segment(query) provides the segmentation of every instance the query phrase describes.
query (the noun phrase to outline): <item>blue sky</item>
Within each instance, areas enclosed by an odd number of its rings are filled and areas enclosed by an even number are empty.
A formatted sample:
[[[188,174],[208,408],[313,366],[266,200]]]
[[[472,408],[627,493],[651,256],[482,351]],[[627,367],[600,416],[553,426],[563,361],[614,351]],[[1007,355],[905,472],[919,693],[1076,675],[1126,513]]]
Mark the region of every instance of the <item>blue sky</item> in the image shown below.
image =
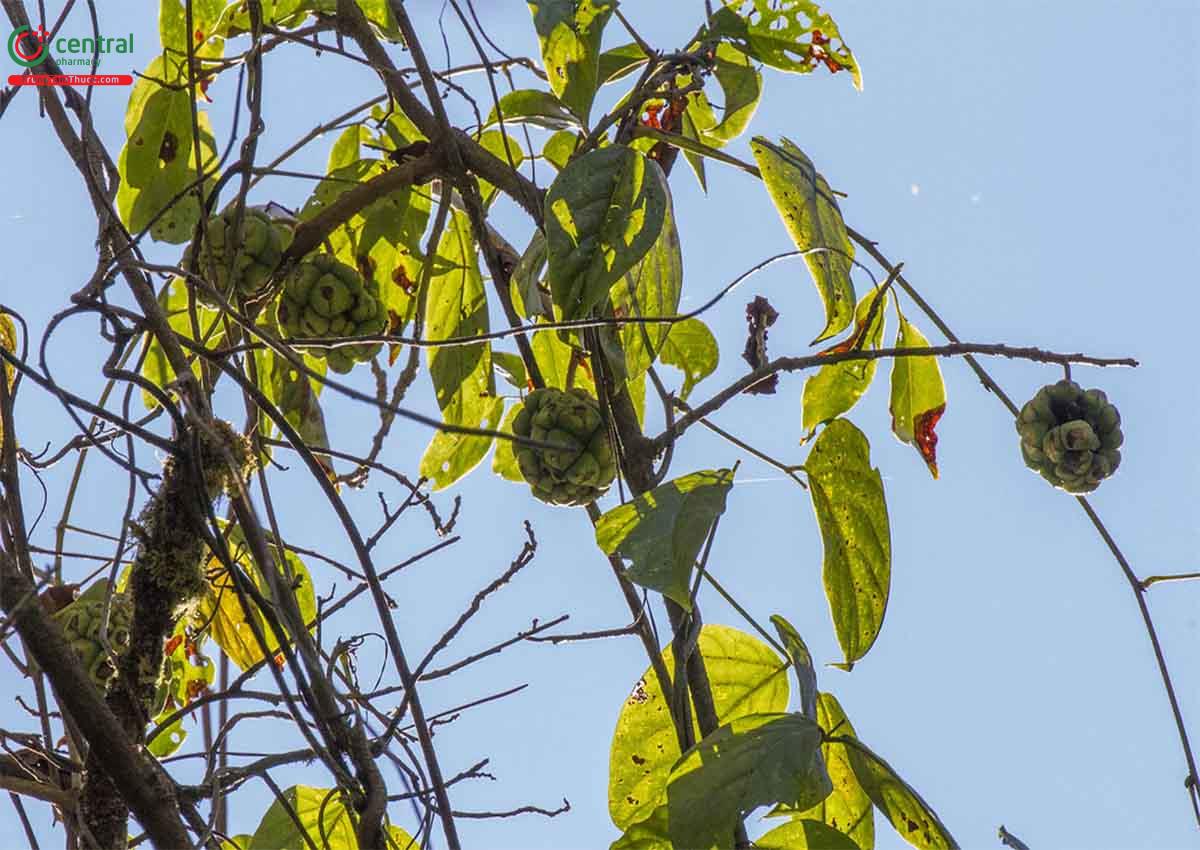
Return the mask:
[[[865,4],[844,0],[827,4],[864,69],[864,92],[855,93],[845,76],[766,74],[766,96],[750,132],[795,140],[845,199],[847,222],[874,239],[963,339],[1138,358],[1137,370],[1075,370],[1076,381],[1104,389],[1122,410],[1127,441],[1122,470],[1092,500],[1140,575],[1197,570],[1200,407],[1192,353],[1197,296],[1198,7],[1191,3]],[[966,848],[995,846],[1001,822],[1035,848],[1171,848],[1195,845],[1178,739],[1132,594],[1078,505],[1023,468],[1010,418],[961,362],[942,362],[950,399],[941,427],[939,482],[888,431],[886,369],[850,417],[867,433],[886,488],[892,527],[893,579],[889,611],[877,645],[850,675],[824,666],[819,684],[839,697],[861,736],[919,789]],[[525,681],[526,691],[439,728],[436,742],[451,775],[486,756],[498,781],[459,784],[452,798],[464,810],[572,803],[566,816],[462,822],[466,845],[491,848],[601,848],[617,836],[605,812],[609,740],[621,703],[647,664],[636,639],[518,647],[422,691],[434,712]],[[528,518],[541,541],[535,564],[491,600],[442,661],[452,661],[542,619],[569,612],[571,630],[623,626],[628,614],[582,512],[547,508],[481,467],[452,492],[464,496],[460,543],[393,579],[398,629],[417,657],[519,550]],[[9,260],[0,295],[38,330],[93,271],[94,220],[78,179],[26,90],[0,122],[0,148],[7,162],[0,205],[0,250]],[[781,612],[800,629],[819,663],[840,660],[820,582],[821,546],[807,494],[770,467],[745,459],[710,561],[713,571],[760,620]],[[684,254],[686,308],[700,303],[737,273],[791,243],[759,182],[710,165],[707,199],[682,163],[671,180]],[[327,53],[318,60],[298,47],[268,57],[264,160],[317,124],[380,91],[374,76]],[[721,367],[694,394],[701,399],[743,374],[744,301],[763,293],[782,314],[770,337],[772,354],[801,353],[824,322],[808,273],[794,262],[766,270],[706,317],[721,344]],[[1152,587],[1149,598],[1186,717],[1200,735],[1200,670],[1195,663],[1200,584],[1174,583]],[[717,423],[782,458],[799,462],[801,377],[784,376],[776,397],[742,397],[715,416]],[[300,469],[278,474],[284,521],[299,542],[345,557],[347,548]],[[76,392],[94,398],[102,384],[92,321],[74,318],[48,348],[52,370]],[[629,16],[652,44],[678,46],[696,28],[702,4],[626,4]],[[112,530],[127,486],[114,469],[93,458],[77,522]],[[27,386],[19,413],[24,444],[61,443],[72,429],[60,408]],[[476,4],[496,40],[514,53],[537,53],[523,5]],[[101,10],[105,29],[134,32],[143,52],[119,73],[149,64],[156,23],[148,11],[114,3]],[[734,463],[736,448],[697,430],[677,450],[672,474]],[[362,450],[375,427],[372,412],[330,400],[326,411],[334,445]],[[401,522],[380,547],[380,563],[398,562],[435,541],[426,521],[416,515]],[[986,365],[1010,394],[1024,400],[1060,370],[1001,360]],[[115,155],[123,140],[124,91],[95,91],[96,124]],[[397,425],[383,456],[413,477],[428,431]],[[234,805],[234,829],[250,831],[270,799],[264,785],[252,783]],[[248,749],[295,745],[271,722],[240,727],[234,745]],[[28,683],[13,680],[0,691],[0,727],[34,728],[12,697],[31,693]],[[70,464],[45,475],[52,501],[36,539],[50,543]],[[408,4],[438,65],[437,2]],[[310,189],[305,183],[276,181],[252,199],[298,205]],[[380,479],[346,497],[368,527],[377,520]],[[211,90],[217,138],[227,134],[233,86],[224,80]],[[524,244],[530,225],[502,203],[495,222],[514,244]],[[331,136],[292,161],[298,170],[322,170]],[[701,598],[707,621],[743,625],[718,598]],[[347,590],[344,580],[312,563],[320,591]],[[316,768],[280,773],[279,782],[326,783]],[[335,620],[326,635],[365,629],[362,613]],[[0,835],[17,835],[12,808],[0,807]],[[426,378],[408,402],[435,410]],[[907,846],[879,821],[877,847]],[[462,62],[469,56],[447,16],[451,47]],[[911,306],[905,312],[936,341],[935,329]],[[75,548],[106,552],[96,541],[76,536]],[[26,490],[35,516],[39,489],[30,480]],[[224,398],[229,417],[240,420],[240,404]],[[81,5],[66,28],[86,26]],[[361,669],[379,661],[369,642]],[[731,150],[749,159],[745,138]]]

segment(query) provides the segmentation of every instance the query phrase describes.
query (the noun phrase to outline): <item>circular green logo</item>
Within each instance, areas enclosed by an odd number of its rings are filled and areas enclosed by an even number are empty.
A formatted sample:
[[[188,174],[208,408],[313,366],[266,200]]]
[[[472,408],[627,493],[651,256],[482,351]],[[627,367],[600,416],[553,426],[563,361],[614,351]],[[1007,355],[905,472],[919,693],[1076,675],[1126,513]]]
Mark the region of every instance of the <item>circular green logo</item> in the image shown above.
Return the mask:
[[[32,32],[30,27],[26,26],[14,30],[8,40],[8,52],[13,61],[22,66],[28,68],[43,63],[49,54],[46,48],[46,39],[44,31],[37,33]],[[23,39],[26,43],[32,40],[36,45],[36,49],[29,53],[22,43]],[[22,39],[25,33],[29,33],[29,38]]]

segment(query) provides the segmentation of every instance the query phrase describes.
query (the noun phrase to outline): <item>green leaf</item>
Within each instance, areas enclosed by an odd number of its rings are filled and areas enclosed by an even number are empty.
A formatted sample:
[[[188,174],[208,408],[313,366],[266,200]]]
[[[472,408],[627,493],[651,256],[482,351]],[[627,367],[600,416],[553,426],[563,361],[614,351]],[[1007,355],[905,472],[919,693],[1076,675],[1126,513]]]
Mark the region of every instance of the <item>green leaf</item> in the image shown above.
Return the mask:
[[[179,196],[196,178],[191,115],[191,101],[187,90],[166,88],[154,80],[175,80],[175,74],[161,57],[154,60],[132,89],[125,117],[126,142],[120,154],[118,168],[121,180],[116,199],[118,214],[127,228],[136,234],[150,226],[152,238],[174,244],[190,241],[201,214],[200,203],[193,192]],[[207,113],[199,112],[197,116],[203,169],[212,169],[215,164],[215,142]]]
[[[493,350],[492,354],[493,366],[511,386],[522,392],[528,389],[528,380],[524,363],[519,355],[508,352]]]
[[[741,135],[749,124],[756,110],[762,94],[762,75],[742,52],[727,43],[719,43],[716,49],[712,72],[721,89],[723,108],[722,116],[718,121],[703,91],[690,95],[686,114],[691,117],[699,134],[699,140],[713,147],[720,147]]]
[[[18,336],[16,326],[10,315],[5,312],[0,312],[0,347],[10,354],[16,356],[18,352]],[[0,381],[4,381],[7,389],[11,391],[16,379],[16,369],[3,360],[3,364],[0,368]],[[0,446],[2,446],[4,437],[3,422],[0,419]],[[153,335],[148,335],[148,339],[154,339]]]
[[[192,0],[192,32],[187,31],[184,0],[160,0],[159,11],[159,30],[161,45],[177,61],[186,61],[189,39],[194,42],[195,56],[209,59],[220,58],[223,54],[223,38],[212,38],[225,6],[225,0]]]
[[[586,124],[595,93],[599,86],[599,56],[603,29],[617,4],[615,0],[529,0],[529,8],[533,14],[544,66],[553,92],[580,120]]]
[[[755,847],[759,850],[863,850],[856,843],[843,834],[819,821],[804,819],[789,821],[755,840]]]
[[[557,131],[548,139],[543,148],[543,158],[558,170],[564,168],[579,146],[582,141],[579,133],[566,130]]]
[[[483,148],[508,165],[515,171],[519,168],[524,159],[524,152],[520,145],[509,133],[498,130],[490,130],[481,134],[478,141]],[[490,205],[499,193],[499,189],[488,181],[480,179],[479,184],[482,199],[485,205]]]
[[[530,241],[512,273],[510,280],[510,290],[517,313],[525,318],[532,318],[539,315],[550,316],[549,300],[540,289],[541,277],[547,261],[547,245],[543,231],[535,229]]]
[[[645,819],[631,825],[618,840],[611,845],[609,850],[675,850],[669,836],[668,811],[667,805],[663,804],[655,808]]]
[[[795,73],[809,73],[820,65],[834,73],[844,70],[849,71],[856,89],[862,89],[861,72],[853,55],[842,39],[836,23],[811,0],[753,0],[753,7],[743,16],[736,11],[745,6],[744,0],[725,0],[725,7],[717,11],[710,20],[711,31],[718,36],[729,39],[750,56],[774,68]]]
[[[702,190],[707,194],[707,181],[705,159],[703,155],[693,150],[683,148],[684,157],[695,175]],[[699,132],[689,107],[681,116],[680,135],[684,138],[698,145],[702,145]],[[702,92],[697,94],[702,96]]]
[[[669,772],[681,755],[669,707],[652,667],[645,672],[622,707],[612,741],[609,775],[609,813],[618,829],[626,829],[650,816],[665,793]],[[753,636],[727,626],[704,624],[696,646],[703,659],[710,681],[718,720],[723,723],[754,714],[786,711],[789,695],[786,663],[767,645]],[[662,654],[667,671],[674,671],[674,653],[669,646]]]
[[[803,389],[802,416],[804,432],[811,432],[818,424],[832,420],[850,410],[868,389],[875,375],[877,360],[851,360],[824,366],[813,376],[807,379]],[[879,348],[884,331],[887,294],[872,290],[862,297],[856,309],[854,331],[848,339],[822,353],[838,353],[854,350],[873,350]],[[866,327],[867,317],[871,315],[870,328]],[[871,317],[872,305],[878,302]]]
[[[847,836],[861,850],[874,850],[874,818],[871,800],[859,782],[851,763],[847,745],[827,741],[822,746],[824,761],[833,786],[833,791],[824,801],[807,811],[779,810],[773,813],[788,814],[804,819],[817,820]],[[820,693],[817,702],[817,720],[826,736],[837,736],[856,739],[855,731],[836,698],[832,694]]]
[[[799,633],[782,615],[771,615],[771,621],[787,651],[799,683],[802,711],[804,715],[815,722],[817,721],[817,680],[811,654]]]
[[[668,199],[663,225],[658,238],[643,258],[611,288],[610,298],[615,316],[622,318],[659,318],[677,315],[683,280],[682,258],[672,205]],[[651,324],[631,323],[620,328],[620,339],[624,354],[624,370],[628,378],[638,377],[652,364],[671,330],[671,324]]]
[[[673,843],[680,848],[729,848],[739,820],[759,806],[779,803],[807,807],[819,802],[832,791],[820,754],[821,731],[815,722],[799,714],[768,713],[745,716],[722,726],[691,749],[671,772],[667,788],[669,833]]]
[[[883,759],[860,742],[845,748],[855,774],[868,797],[907,842],[920,850],[956,850],[959,846],[933,810]]]
[[[890,406],[893,432],[901,441],[914,446],[935,479],[939,476],[936,457],[937,436],[935,428],[946,408],[946,392],[937,358],[932,356],[895,357],[892,369]],[[902,315],[895,348],[928,348],[929,343],[922,333]]]
[[[486,333],[489,328],[486,298],[478,265],[476,247],[466,214],[455,211],[439,243],[438,254],[447,264],[447,270],[431,277],[426,307],[426,339],[435,341]],[[497,398],[489,343],[481,343],[428,348],[427,358],[438,404],[446,423],[460,426],[493,428],[503,412],[503,401]],[[421,474],[434,482],[434,489],[443,489],[461,478],[484,458],[492,438],[439,432],[433,439],[421,462]]]
[[[195,341],[188,309],[188,291],[182,278],[175,277],[159,292],[158,301],[167,317],[169,326],[178,336]],[[167,359],[164,351],[155,335],[147,333],[141,375],[159,388],[163,388],[176,379],[176,374]],[[200,334],[209,348],[216,347],[224,337],[216,311],[205,308],[197,303],[196,308]],[[143,389],[142,398],[146,407],[151,410],[158,406],[158,401]],[[201,373],[201,362],[197,357],[192,364],[193,373],[199,380]]]
[[[210,562],[212,577],[205,593],[192,616],[192,625],[197,628],[208,624],[208,632],[221,650],[244,672],[265,658],[262,649],[254,635],[240,601],[234,580],[214,557]],[[284,572],[284,583],[293,587],[300,613],[307,624],[316,618],[316,602],[310,573],[302,560],[289,550],[283,550],[290,577]],[[234,526],[227,531],[227,539],[231,554],[267,599],[272,598],[266,578],[260,573],[251,556],[240,527]],[[261,613],[256,608],[253,613],[266,639],[269,652],[274,653],[280,645]],[[275,545],[269,545],[272,556],[278,563],[279,551]]]
[[[845,669],[849,669],[867,653],[880,631],[888,600],[891,568],[890,530],[881,475],[870,464],[868,439],[848,420],[836,419],[825,428],[816,441],[805,463],[813,505],[820,528],[824,549],[823,581],[839,643],[845,656]]]
[[[284,417],[308,446],[323,449],[330,447],[324,415],[318,397],[322,384],[296,368],[287,360],[270,349],[256,352],[256,362],[260,388],[268,400],[277,406]],[[327,361],[304,353],[303,360],[307,367],[323,377],[327,371]],[[260,411],[260,432],[265,436],[271,436],[275,429],[272,420]],[[336,476],[331,459],[318,453],[316,457],[331,478]]]
[[[434,490],[445,489],[472,471],[486,456],[494,440],[491,436],[468,435],[439,431],[432,439],[423,456],[419,467],[420,475],[432,481]],[[488,398],[482,400],[482,418],[478,425],[491,430],[496,430],[504,410],[503,398]]]
[[[762,137],[755,137],[750,144],[762,174],[763,180],[797,248],[807,252],[805,259],[825,306],[827,324],[814,343],[828,338],[849,326],[854,312],[855,293],[850,274],[854,252],[840,210],[829,186],[804,153],[785,137],[779,147]]]
[[[654,245],[662,231],[670,200],[665,177],[657,164],[629,148],[615,145],[590,152],[568,164],[550,186],[545,202],[550,287],[554,303],[561,310],[563,320],[582,318],[607,295],[611,287],[639,262]]]
[[[497,124],[502,116],[506,124],[530,124],[553,130],[561,130],[571,127],[579,127],[579,121],[554,94],[538,89],[521,89],[509,93],[500,98],[498,110],[493,107],[485,124],[485,128]]]
[[[563,342],[555,330],[542,330],[534,333],[531,345],[546,385],[560,389],[567,389],[568,385],[567,379],[571,372],[570,365],[578,350]],[[572,386],[584,388],[594,397],[596,396],[595,386],[589,370],[585,363],[578,363],[574,371]]]
[[[526,483],[516,460],[512,441],[497,439],[495,452],[493,458],[492,471],[506,480],[518,483]],[[518,414],[523,408],[523,402],[518,402],[512,406],[504,417],[499,430],[507,434],[512,434],[513,422]]]
[[[709,329],[700,319],[690,318],[670,326],[670,331],[659,355],[662,363],[680,368],[684,375],[684,383],[679,397],[685,401],[698,383],[716,370],[719,360],[717,341]]]
[[[321,850],[359,850],[352,814],[341,799],[341,792],[336,789],[321,789],[298,784],[285,790],[282,796],[298,818],[299,826],[292,818],[284,804],[276,799],[264,815],[251,839],[248,850],[279,850],[283,848],[307,848],[306,837]]]
[[[353,124],[345,129],[337,138],[331,148],[326,169],[326,174],[331,174],[344,167],[349,166],[361,158],[361,146],[363,141],[372,141],[374,137],[367,128],[360,124]]]
[[[630,581],[664,594],[690,611],[689,582],[694,564],[714,522],[724,512],[726,497],[733,484],[733,473],[726,468],[692,473],[661,485],[631,501],[607,511],[596,524],[596,540],[602,551],[633,561],[624,574]]]
[[[599,57],[599,78],[601,85],[619,80],[647,61],[647,55],[637,43],[628,43],[603,52]]]

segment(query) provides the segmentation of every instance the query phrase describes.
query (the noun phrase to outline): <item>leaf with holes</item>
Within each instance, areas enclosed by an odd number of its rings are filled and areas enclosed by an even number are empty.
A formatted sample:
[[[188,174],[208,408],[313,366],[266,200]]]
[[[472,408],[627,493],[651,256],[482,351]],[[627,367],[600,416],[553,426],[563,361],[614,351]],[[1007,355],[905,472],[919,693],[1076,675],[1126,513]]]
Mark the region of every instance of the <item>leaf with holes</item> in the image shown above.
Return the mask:
[[[611,509],[602,516],[596,526],[596,541],[605,554],[615,554],[632,562],[624,575],[632,582],[664,594],[686,609],[691,610],[689,586],[693,567],[712,526],[724,511],[727,495],[733,484],[733,472],[727,469],[696,472],[663,484],[627,503]]]
[[[595,94],[600,84],[599,61],[603,29],[617,5],[616,0],[530,0],[529,4],[540,46],[543,63],[552,90],[575,116],[586,123]]]
[[[889,594],[891,568],[890,529],[881,475],[870,464],[869,443],[865,435],[848,420],[836,419],[825,428],[816,441],[804,465],[824,547],[823,581],[839,643],[845,656],[844,668],[848,670],[867,653],[878,635],[884,618]]]
[[[671,771],[667,789],[669,834],[674,845],[681,848],[729,848],[736,827],[743,817],[759,806],[783,803],[799,807],[813,806],[828,795],[832,788],[820,755],[821,731],[815,722],[800,714],[788,713],[751,714],[723,725],[698,743]]]
[[[937,358],[932,356],[904,356],[894,358],[891,380],[891,411],[893,432],[901,441],[914,446],[934,478],[938,477],[936,450],[938,439],[935,428],[946,409],[946,392]],[[902,316],[895,348],[929,348],[929,342],[919,330]]]
[[[802,425],[805,432],[810,432],[819,424],[833,419],[849,411],[868,389],[875,375],[877,360],[849,360],[824,366],[804,383],[802,407]],[[826,350],[823,354],[840,353],[855,350],[873,350],[879,348],[884,331],[887,294],[872,290],[863,296],[856,309],[854,331],[848,339]]]
[[[814,342],[829,338],[849,325],[854,314],[855,293],[850,274],[854,252],[838,205],[828,184],[801,150],[786,138],[778,146],[762,137],[755,137],[750,144],[761,171],[763,181],[797,248],[806,253],[805,260],[824,303],[827,321],[824,329]]]
[[[667,700],[652,667],[645,672],[622,707],[612,739],[609,775],[609,813],[616,827],[625,830],[649,817],[662,800],[671,768],[681,755]],[[718,721],[724,724],[747,715],[785,711],[789,701],[788,666],[770,647],[752,635],[727,626],[706,623],[702,628],[697,645],[709,676]],[[667,671],[675,671],[673,650],[669,647],[662,654]]]
[[[156,80],[176,80],[176,75],[163,57],[152,62],[132,89],[125,116],[126,142],[120,154],[118,168],[121,179],[116,198],[116,206],[122,223],[135,234],[149,228],[155,240],[178,244],[190,240],[201,213],[199,201],[193,191],[184,193],[196,179],[191,112],[192,102],[186,89],[165,87]],[[216,159],[215,142],[207,112],[197,114],[202,169],[213,169]]]
[[[566,321],[583,317],[609,293],[610,288],[639,263],[655,244],[663,230],[669,206],[669,194],[663,172],[657,164],[630,148],[615,145],[590,152],[568,163],[549,188],[545,202],[545,214],[550,288],[553,300]]]
[[[709,329],[700,319],[690,318],[672,325],[665,343],[660,352],[660,359],[665,364],[675,366],[684,373],[684,383],[680,391],[680,399],[686,400],[696,385],[716,370],[719,360],[717,341]]]
[[[777,69],[797,73],[808,73],[821,65],[832,73],[849,71],[855,88],[862,90],[861,71],[852,53],[843,40],[838,25],[811,0],[725,0],[725,6],[717,11],[709,21],[712,33],[730,40],[751,57]]]

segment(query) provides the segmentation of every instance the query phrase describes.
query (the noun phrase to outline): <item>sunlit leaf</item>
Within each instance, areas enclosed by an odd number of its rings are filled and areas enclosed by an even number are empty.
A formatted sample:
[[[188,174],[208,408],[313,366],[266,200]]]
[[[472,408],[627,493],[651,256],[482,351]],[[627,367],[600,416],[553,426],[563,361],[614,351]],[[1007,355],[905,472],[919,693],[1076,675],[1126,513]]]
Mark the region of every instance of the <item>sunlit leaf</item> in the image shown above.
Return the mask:
[[[861,72],[853,55],[842,39],[836,23],[811,0],[725,0],[725,6],[717,11],[710,20],[710,28],[714,34],[730,39],[748,55],[774,68],[797,73],[807,73],[822,65],[832,73],[849,70],[855,88],[862,88]]]
[[[799,633],[782,615],[771,615],[771,622],[787,651],[799,683],[801,704],[803,714],[815,722],[817,721],[817,678],[811,654]]]
[[[663,225],[657,240],[643,258],[612,287],[610,298],[615,316],[623,319],[668,317],[677,314],[683,282],[682,254],[672,206],[668,198]],[[628,379],[640,375],[654,362],[671,329],[669,324],[635,323],[621,327],[620,338],[624,354],[624,370]]]
[[[466,214],[455,211],[439,243],[438,254],[448,265],[448,270],[431,278],[426,309],[425,337],[433,341],[484,334],[489,328],[486,299],[478,263],[476,246]],[[427,358],[439,408],[446,423],[465,427],[495,427],[503,411],[503,401],[497,398],[489,343],[481,343],[427,348]],[[491,438],[438,432],[421,462],[421,474],[433,480],[435,489],[443,489],[461,478],[483,459],[491,443]]]
[[[586,123],[593,99],[600,83],[599,70],[600,47],[603,29],[617,4],[615,0],[529,0],[543,60],[543,65],[554,93],[580,120]]]
[[[499,129],[487,131],[481,134],[478,140],[479,144],[498,159],[508,165],[515,171],[519,168],[524,159],[524,152],[520,145],[510,133],[501,132]],[[479,184],[480,192],[485,206],[490,205],[499,193],[499,189],[488,181],[480,179]]]
[[[783,803],[803,808],[816,804],[830,793],[831,785],[820,755],[821,731],[815,722],[800,714],[771,713],[750,715],[731,721],[704,738],[672,769],[668,782],[668,830],[673,843],[679,848],[730,848],[734,831],[739,820],[759,806]]]
[[[16,326],[12,318],[6,313],[0,311],[0,348],[15,356],[18,352],[18,338]],[[0,380],[4,381],[7,388],[11,390],[14,385],[16,376],[16,369],[4,361],[0,361]],[[0,447],[2,447],[4,438],[3,421],[0,418]]]
[[[640,46],[635,43],[628,43],[603,52],[599,58],[599,79],[602,85],[622,78],[646,62],[647,56]]]
[[[256,352],[255,358],[258,369],[259,387],[269,401],[277,407],[287,421],[310,448],[326,449],[330,447],[324,415],[318,397],[322,385],[320,381],[302,372],[287,360],[269,349]],[[322,377],[328,372],[326,359],[304,354],[302,358],[306,366]],[[260,434],[269,437],[275,433],[274,422],[264,413],[260,413]],[[332,478],[335,474],[332,462],[327,456],[317,453],[316,458]]]
[[[669,195],[664,175],[657,164],[629,148],[616,145],[592,151],[566,165],[550,187],[545,202],[550,288],[554,302],[566,320],[583,317],[608,294],[610,288],[638,263],[654,245],[663,229],[669,205]]]
[[[864,850],[848,837],[820,821],[799,818],[774,829],[755,840],[756,850]]]
[[[849,325],[854,313],[855,293],[850,274],[854,252],[839,207],[827,183],[804,153],[785,137],[778,146],[762,137],[755,137],[750,145],[762,173],[763,180],[797,248],[806,252],[805,259],[825,306],[827,324],[815,342],[831,337]]]
[[[681,755],[668,701],[664,696],[653,668],[646,670],[621,709],[612,741],[609,775],[609,812],[615,826],[624,830],[650,816],[662,801],[671,768]],[[708,674],[718,719],[722,724],[748,715],[786,711],[789,697],[787,665],[768,645],[748,634],[727,626],[704,624],[697,645]],[[662,654],[667,671],[674,671],[674,652],[668,647]],[[642,847],[639,843],[621,846]]]
[[[937,435],[935,429],[946,408],[946,393],[937,358],[932,356],[906,356],[895,358],[892,369],[890,406],[893,432],[901,441],[914,445],[935,479],[939,477],[936,456]],[[929,346],[929,342],[919,330],[902,315],[895,348],[923,348]]]
[[[839,643],[845,656],[845,669],[849,668],[866,654],[878,635],[883,621],[889,595],[891,568],[890,529],[881,475],[870,463],[868,439],[847,419],[835,419],[820,433],[804,465],[824,547],[823,581]]]
[[[497,439],[492,465],[492,471],[506,480],[518,483],[526,483],[516,460],[512,440]],[[511,434],[513,423],[517,414],[523,409],[523,402],[518,402],[510,407],[498,429],[504,433]]]
[[[524,363],[519,355],[508,352],[492,350],[492,356],[493,366],[509,385],[520,391],[528,390],[528,380]]]
[[[871,800],[861,785],[850,762],[847,745],[828,741],[822,745],[824,761],[833,786],[833,792],[818,805],[803,812],[782,807],[771,814],[789,814],[795,817],[819,821],[845,835],[861,850],[874,850],[874,816]],[[854,729],[836,698],[832,694],[821,692],[817,702],[817,720],[825,735],[856,738]]]
[[[717,342],[709,328],[699,319],[692,318],[671,325],[670,331],[659,355],[662,363],[678,367],[684,373],[684,383],[679,393],[681,400],[686,400],[696,385],[716,370],[719,360]]]
[[[579,121],[554,94],[538,89],[521,89],[509,93],[500,98],[499,109],[493,108],[484,126],[489,127],[498,123],[501,116],[506,124],[530,124],[553,130],[558,130],[579,126]]]
[[[817,425],[842,415],[853,407],[870,386],[876,370],[877,360],[851,360],[824,366],[813,376],[806,380],[803,391],[802,412],[804,432],[811,432]],[[879,348],[884,331],[887,294],[872,290],[862,297],[856,309],[854,330],[848,339],[822,353],[837,353],[854,350],[871,350]],[[866,325],[870,316],[870,327]]]
[[[285,790],[282,796],[299,821],[298,825],[282,802],[275,800],[264,815],[251,839],[248,850],[279,850],[283,848],[307,848],[306,837],[322,850],[359,850],[354,825],[354,818],[343,802],[340,790],[315,788],[303,785],[296,785]]]
[[[542,230],[535,230],[530,242],[521,256],[510,277],[510,291],[517,313],[526,319],[540,315],[550,316],[549,300],[543,293],[540,287],[547,259],[547,243]]]
[[[624,573],[629,580],[668,596],[690,611],[689,583],[694,564],[713,524],[724,511],[727,494],[733,485],[733,473],[727,469],[695,472],[661,485],[629,502],[611,509],[602,516],[596,526],[596,541],[606,554],[617,554],[633,563]]]
[[[910,785],[903,780],[885,761],[861,743],[846,747],[846,752],[855,774],[868,797],[907,842],[920,850],[956,850],[959,846],[933,810]]]
[[[543,158],[558,170],[564,168],[579,146],[582,140],[579,133],[566,130],[560,130],[552,135],[543,146]]]
[[[175,277],[160,292],[158,299],[172,330],[183,339],[196,340],[188,308],[188,295],[186,286],[181,278]],[[154,334],[147,334],[144,346],[145,351],[141,375],[161,389],[175,380],[176,374],[167,359],[164,351]],[[204,307],[197,303],[196,308],[200,338],[210,348],[216,347],[224,336],[216,311]],[[149,392],[142,390],[142,401],[149,410],[158,406],[158,401]],[[199,379],[201,372],[201,363],[198,358],[192,365],[193,374]]]
[[[200,217],[200,203],[194,192],[184,192],[196,179],[191,100],[186,88],[168,88],[157,80],[165,80],[177,86],[177,75],[166,59],[159,57],[153,61],[133,87],[125,115],[126,142],[120,154],[118,168],[121,178],[116,198],[118,214],[127,228],[136,234],[150,226],[152,238],[174,244],[190,240]],[[202,167],[207,170],[216,164],[215,142],[207,113],[201,110],[197,115]]]
[[[587,390],[592,396],[596,397],[596,389],[587,359],[582,351],[563,342],[555,330],[542,330],[534,333],[531,345],[540,370],[546,385],[560,389],[566,389],[570,386],[580,387]]]
[[[706,95],[702,91],[689,95],[689,104],[686,113],[694,123],[700,141],[714,147],[720,147],[739,136],[749,124],[756,110],[762,94],[762,75],[743,53],[727,43],[718,43],[713,62],[713,75],[721,88],[722,115],[718,119]]]
[[[246,611],[242,606],[233,577],[213,558],[209,564],[212,572],[208,586],[191,619],[192,625],[198,628],[207,625],[208,633],[220,649],[243,671],[263,660],[264,654],[247,619]],[[316,617],[316,602],[311,577],[305,564],[291,550],[285,550],[286,572],[280,571],[284,585],[292,587],[301,616],[307,624]],[[259,571],[250,554],[240,527],[233,526],[227,531],[227,542],[232,555],[266,598],[271,599],[271,594],[266,579]],[[273,654],[280,647],[273,631],[251,600],[247,600],[253,610],[253,614],[266,639],[268,651]],[[279,551],[274,545],[269,545],[272,555],[278,564]]]

